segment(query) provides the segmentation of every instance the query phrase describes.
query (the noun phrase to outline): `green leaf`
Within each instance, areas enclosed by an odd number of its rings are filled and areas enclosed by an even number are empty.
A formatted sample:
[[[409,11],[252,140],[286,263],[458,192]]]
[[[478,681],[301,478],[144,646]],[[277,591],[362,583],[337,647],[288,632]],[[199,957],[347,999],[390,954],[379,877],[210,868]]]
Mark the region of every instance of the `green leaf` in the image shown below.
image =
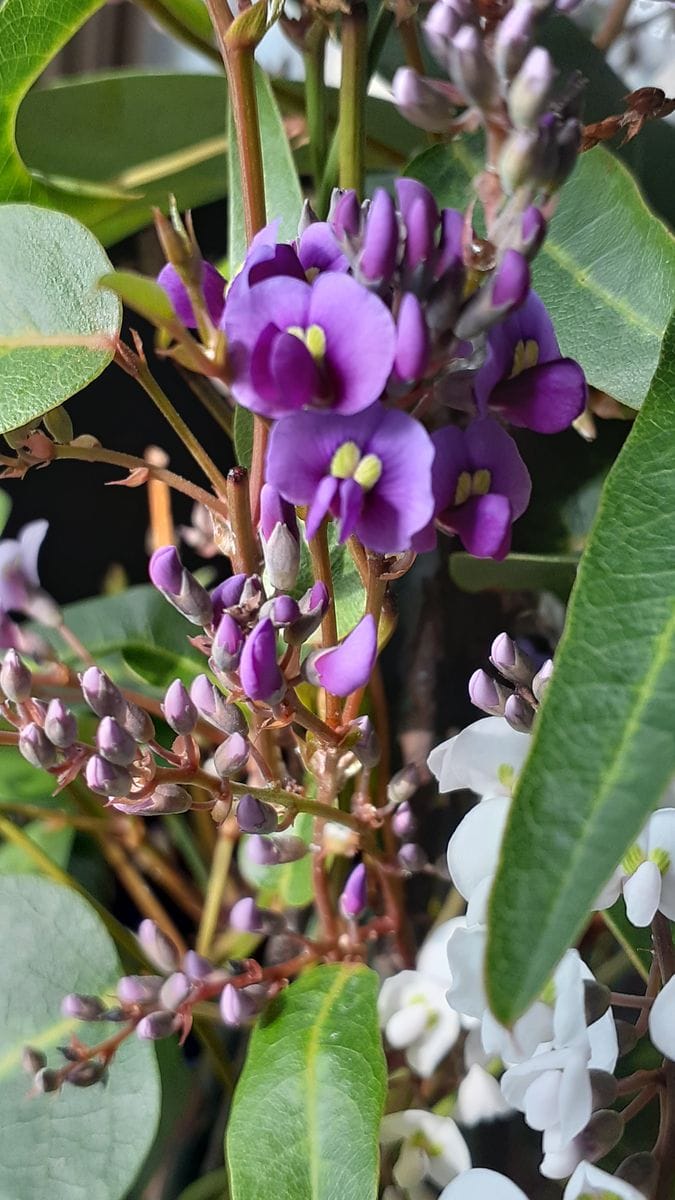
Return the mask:
[[[512,1022],[540,992],[557,961],[581,930],[596,896],[662,794],[675,768],[675,733],[671,704],[675,683],[675,566],[672,555],[672,515],[675,503],[675,320],[669,329],[659,367],[642,410],[606,482],[596,522],[581,562],[553,675],[534,733],[532,749],[517,788],[491,902],[487,976],[491,1006],[501,1022]]]
[[[565,599],[571,590],[575,578],[578,561],[577,555],[564,555],[510,554],[503,560],[478,559],[464,552],[456,552],[449,557],[450,576],[456,584],[465,591],[472,593],[488,590],[549,590]]]
[[[256,67],[255,77],[263,160],[267,217],[269,221],[280,219],[278,238],[281,242],[296,238],[303,200],[297,172],[280,113],[269,78],[260,68]],[[246,243],[241,185],[241,172],[231,113],[228,119],[228,139],[230,150],[228,158],[230,199],[228,251],[232,274],[239,270],[246,254]]]
[[[161,325],[175,319],[175,312],[166,292],[152,279],[132,271],[113,271],[102,276],[98,282],[98,287],[112,291],[126,305],[153,323]]]
[[[68,807],[64,802],[65,798],[63,794],[56,798],[52,796],[55,786],[54,777],[43,771],[37,769],[26,761],[15,747],[3,746],[0,749],[0,800],[15,803],[39,804],[48,807]]]
[[[121,305],[114,295],[96,290],[96,281],[111,268],[108,258],[92,234],[72,218],[31,205],[0,205],[0,432],[11,430],[55,408],[96,378],[113,358],[113,349],[58,345],[58,337],[100,335],[103,341],[117,338],[121,324]]]
[[[239,841],[238,856],[238,866],[243,877],[249,885],[258,891],[258,901],[264,908],[275,904],[283,909],[291,907],[304,907],[311,903],[314,896],[312,878],[312,860],[310,855],[292,862],[266,867],[252,862],[247,851],[248,838],[244,837]],[[309,813],[299,813],[289,832],[300,837],[308,844],[311,840],[313,825],[313,818]]]
[[[234,443],[237,462],[250,470],[252,459],[254,423],[253,413],[237,404],[234,414]]]
[[[54,826],[45,821],[35,820],[24,827],[24,832],[33,841],[60,867],[65,868],[69,861],[74,835],[74,829],[66,825]],[[34,862],[19,846],[10,842],[0,843],[0,875],[31,874],[40,873]]]
[[[227,1171],[225,1167],[211,1172],[192,1184],[180,1195],[179,1200],[228,1200],[229,1194],[228,1190]]]
[[[328,527],[328,543],[335,603],[338,635],[341,639],[351,631],[364,614],[365,606],[365,592],[359,575],[347,546],[339,543],[337,525],[333,521]],[[301,544],[301,563],[295,590],[296,596],[301,596],[314,582],[309,553],[304,537],[304,525],[302,525],[303,537]]]
[[[576,358],[585,370],[589,383],[632,407],[640,407],[657,364],[662,341],[675,298],[675,239],[647,207],[628,171],[612,155],[600,148],[582,155],[573,174],[562,190],[559,205],[541,250],[533,264],[533,283],[550,311],[563,354]],[[480,139],[474,138],[430,148],[413,161],[407,172],[427,185],[442,204],[464,208],[470,194],[470,181],[481,168]]]
[[[52,1065],[60,1060],[56,1049],[74,1035],[93,1045],[120,1027],[103,1023],[85,1024],[60,1016],[62,996],[73,991],[95,994],[112,992],[122,971],[114,946],[98,916],[79,895],[32,875],[0,878],[0,934],[3,946],[0,974],[4,1011],[0,1040],[0,1195],[15,1200],[120,1200],[125,1196],[153,1141],[159,1116],[160,1088],[153,1047],[133,1037],[123,1043],[111,1067],[108,1084],[87,1089],[65,1088],[59,1097],[30,1095],[29,1079],[21,1068],[22,1049],[27,1043],[46,1052]]]
[[[233,1102],[226,1142],[232,1200],[376,1200],[378,1178],[378,1133],[386,1092],[386,1071],[378,1025],[376,1006],[378,983],[376,973],[364,967],[337,963],[308,970],[270,1005],[252,1034],[245,1066]]]

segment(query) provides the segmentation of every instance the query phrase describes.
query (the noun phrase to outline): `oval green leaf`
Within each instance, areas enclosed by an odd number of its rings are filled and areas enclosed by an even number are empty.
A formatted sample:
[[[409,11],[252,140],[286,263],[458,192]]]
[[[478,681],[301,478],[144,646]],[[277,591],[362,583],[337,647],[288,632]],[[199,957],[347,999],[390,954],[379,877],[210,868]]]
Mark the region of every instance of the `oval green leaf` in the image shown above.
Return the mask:
[[[90,232],[70,216],[29,205],[0,205],[0,432],[11,430],[39,417],[64,402],[102,372],[113,358],[113,343],[121,327],[121,306],[117,297],[96,287],[98,279],[112,268],[104,251]]]
[[[58,1061],[57,1046],[65,1044],[73,1033],[90,1044],[102,1040],[115,1027],[105,1024],[84,1024],[60,1017],[62,996],[72,991],[97,994],[113,989],[122,970],[109,935],[89,905],[73,892],[32,875],[0,878],[0,935],[3,947],[0,975],[4,1017],[0,1034],[0,1196],[18,1200],[116,1200],[125,1197],[153,1141],[159,1117],[160,1089],[153,1047],[134,1038],[123,1044],[111,1068],[108,1084],[87,1089],[65,1088],[60,1096],[29,1096],[30,1080],[21,1067],[22,1048],[27,1043],[43,1050],[52,1062]]]
[[[672,719],[672,696],[675,689],[675,571],[672,524],[675,494],[675,319],[667,334],[659,367],[639,416],[607,480],[588,547],[582,557],[553,676],[537,723],[532,749],[517,788],[491,902],[487,978],[491,1007],[500,1020],[509,1024],[537,997],[566,948],[574,943],[601,888],[661,796],[675,768],[675,726]]]
[[[365,967],[334,963],[310,969],[273,1001],[253,1032],[244,1069],[237,1088],[228,1127],[226,1145],[232,1200],[362,1200],[376,1200],[378,1176],[378,1132],[386,1094],[386,1069],[376,1013],[377,975]]]

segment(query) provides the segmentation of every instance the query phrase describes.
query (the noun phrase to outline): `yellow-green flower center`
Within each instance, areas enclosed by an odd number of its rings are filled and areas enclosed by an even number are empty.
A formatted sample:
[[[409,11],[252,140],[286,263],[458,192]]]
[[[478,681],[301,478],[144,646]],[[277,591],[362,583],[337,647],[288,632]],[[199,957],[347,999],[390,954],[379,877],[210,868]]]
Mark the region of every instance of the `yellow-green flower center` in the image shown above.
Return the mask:
[[[361,456],[361,451],[357,444],[351,441],[347,441],[336,450],[331,461],[330,472],[333,477],[340,479],[348,479],[352,478],[366,491],[371,490],[378,481],[382,473],[382,463],[378,456],[371,453]]]
[[[638,844],[633,844],[629,849],[621,862],[621,868],[625,874],[632,875],[641,865],[647,861],[655,863],[660,873],[664,874],[670,868],[671,860],[668,851],[659,847],[654,848],[647,856]]]
[[[514,352],[512,369],[510,378],[517,376],[523,371],[535,366],[538,362],[539,356],[539,347],[537,342],[531,338],[526,341],[520,340],[516,345]]]
[[[491,481],[491,472],[486,469],[478,469],[472,473],[468,471],[463,471],[458,478],[454,500],[455,506],[463,505],[471,496],[480,496],[485,495],[490,491]]]
[[[604,1190],[600,1192],[595,1191],[591,1193],[587,1192],[583,1193],[579,1198],[579,1200],[621,1200],[617,1193],[608,1190]]]
[[[411,1146],[421,1149],[431,1158],[436,1157],[442,1154],[442,1147],[431,1141],[425,1133],[421,1130],[417,1130],[412,1134],[408,1140]]]
[[[307,348],[314,360],[318,362],[322,361],[325,354],[326,346],[326,338],[324,330],[318,324],[312,324],[306,330],[299,326],[292,326],[287,328],[286,332],[298,338]]]

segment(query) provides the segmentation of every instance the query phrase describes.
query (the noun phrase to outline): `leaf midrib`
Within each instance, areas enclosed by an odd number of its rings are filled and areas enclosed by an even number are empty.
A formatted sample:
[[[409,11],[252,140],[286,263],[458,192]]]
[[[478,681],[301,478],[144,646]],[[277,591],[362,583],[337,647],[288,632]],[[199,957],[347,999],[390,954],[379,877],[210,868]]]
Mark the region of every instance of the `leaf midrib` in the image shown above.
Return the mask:
[[[318,1090],[316,1068],[320,1047],[320,1035],[333,1005],[351,978],[351,973],[344,971],[337,975],[335,981],[326,993],[310,1029],[307,1047],[307,1086],[306,1091],[308,1152],[310,1175],[311,1196],[316,1200],[320,1200],[320,1157],[318,1151],[317,1125],[318,1121],[318,1106],[316,1101]]]

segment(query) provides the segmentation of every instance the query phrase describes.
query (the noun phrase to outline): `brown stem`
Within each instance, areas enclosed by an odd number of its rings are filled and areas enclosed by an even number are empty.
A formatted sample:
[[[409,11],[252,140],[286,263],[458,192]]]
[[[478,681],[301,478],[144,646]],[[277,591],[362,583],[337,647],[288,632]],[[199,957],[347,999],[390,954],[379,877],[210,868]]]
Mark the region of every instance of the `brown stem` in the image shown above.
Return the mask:
[[[254,415],[252,456],[250,478],[250,504],[253,528],[257,528],[260,518],[261,491],[264,483],[265,466],[269,436],[269,428],[265,420],[258,415]]]
[[[182,955],[187,949],[184,939],[155,894],[130,861],[122,847],[114,841],[102,830],[98,838],[102,853],[143,916],[151,918],[174,942]]]
[[[147,495],[149,512],[151,545],[153,550],[176,543],[171,502],[171,491],[166,483],[150,474],[147,484]],[[165,469],[168,465],[168,457],[162,449],[156,446],[148,446],[143,457],[149,465]]]
[[[181,907],[186,914],[196,921],[200,919],[203,901],[178,870],[166,861],[155,847],[147,843],[142,843],[131,851],[132,856],[143,872],[152,878],[155,883]]]
[[[251,512],[248,473],[244,467],[238,466],[229,471],[227,479],[227,493],[234,548],[232,560],[235,571],[244,572],[249,575],[256,573],[260,565],[260,553],[254,530]]]
[[[416,14],[401,21],[398,26],[398,30],[401,40],[407,65],[423,77],[427,73],[422,54],[418,35]]]
[[[619,992],[612,991],[610,997],[610,1004],[616,1007],[643,1010],[646,1006],[649,1010],[653,1004],[653,998],[645,995],[642,996]]]
[[[321,626],[322,647],[326,648],[336,645],[338,636],[332,572],[327,534],[328,522],[324,520],[313,538],[308,543],[314,578],[316,582],[323,582],[329,594],[330,602]],[[324,692],[326,717],[329,724],[334,726],[340,722],[340,699]]]
[[[637,1095],[621,1112],[622,1119],[626,1123],[636,1116],[649,1104],[659,1091],[659,1084],[653,1084],[644,1089],[641,1094]]]
[[[622,33],[627,16],[633,0],[613,0],[602,23],[593,38],[593,42],[597,48],[604,52],[608,50]]]

